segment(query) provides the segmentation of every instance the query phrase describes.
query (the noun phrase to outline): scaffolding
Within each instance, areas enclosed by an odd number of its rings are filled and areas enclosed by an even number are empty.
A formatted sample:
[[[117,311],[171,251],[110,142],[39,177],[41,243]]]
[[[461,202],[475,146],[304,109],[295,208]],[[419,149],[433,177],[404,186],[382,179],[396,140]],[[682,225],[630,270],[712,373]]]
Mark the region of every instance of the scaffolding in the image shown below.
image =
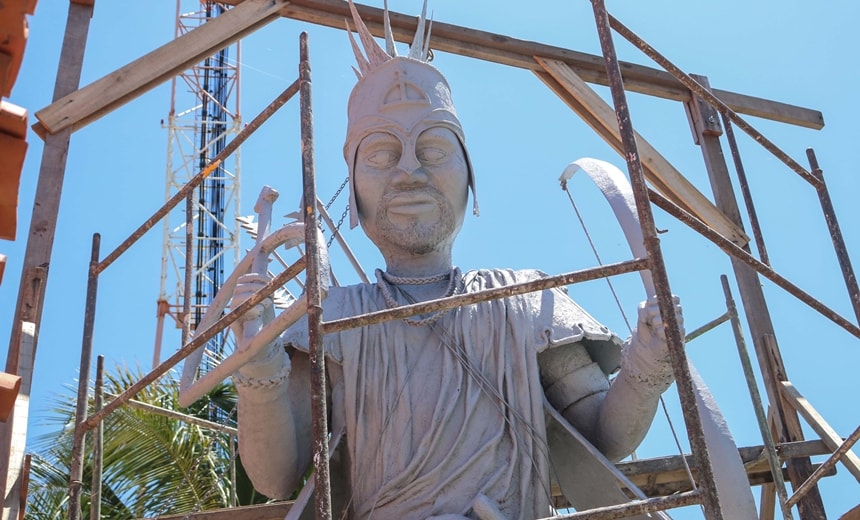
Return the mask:
[[[530,69],[626,159],[648,257],[551,276],[536,281],[410,305],[330,322],[322,322],[319,286],[319,245],[316,241],[316,204],[305,204],[308,315],[314,379],[314,460],[328,460],[328,449],[321,335],[424,313],[646,269],[651,271],[666,330],[692,453],[688,460],[697,481],[692,489],[655,482],[678,464],[681,455],[658,465],[646,460],[618,465],[626,475],[646,475],[642,488],[622,477],[617,478],[636,498],[628,502],[558,516],[553,518],[619,518],[700,503],[707,519],[725,518],[700,420],[695,413],[693,387],[680,332],[674,317],[670,286],[652,214],[652,203],[716,245],[731,259],[771,412],[768,419],[758,396],[728,279],[723,279],[727,313],[715,322],[731,321],[765,444],[741,455],[752,484],[765,484],[760,517],[773,517],[777,499],[784,518],[791,518],[795,505],[801,519],[826,517],[816,482],[840,461],[860,482],[860,467],[850,448],[860,437],[860,428],[846,439],[837,436],[790,382],[781,358],[758,278],[765,277],[854,337],[860,338],[860,327],[821,303],[771,268],[745,182],[732,128],[738,127],[814,188],[819,197],[856,317],[860,322],[860,293],[815,153],[808,150],[809,169],[799,164],[738,115],[752,113],[791,124],[813,127],[820,124],[820,113],[710,89],[706,78],[687,75],[607,12],[600,0],[592,2],[603,54],[600,58],[434,22],[438,50],[483,57]],[[243,312],[270,295],[295,272],[289,268],[242,305],[234,309],[123,393],[89,417],[86,409],[98,275],[192,191],[231,152],[290,97],[300,90],[304,201],[316,201],[307,40],[302,35],[299,78],[198,173],[122,245],[99,262],[99,236],[94,237],[81,363],[75,462],[80,466],[84,435],[112,411],[128,402],[137,392],[234,322]],[[659,95],[684,102],[715,193],[715,204],[685,187],[683,179],[632,127],[624,90]],[[195,30],[195,47],[176,41],[157,50],[141,60],[167,59],[166,68],[179,70],[201,56],[280,15],[336,27],[347,14],[346,5],[314,0],[305,1],[301,10],[285,11],[279,1],[247,0],[231,10],[229,24]],[[125,97],[92,99],[91,92],[99,92],[99,80],[37,113],[48,136],[70,132],[124,101]],[[759,257],[753,255],[741,223],[740,209],[732,189],[719,138],[725,133],[743,189]],[[662,66],[662,71],[629,65],[623,75],[614,49],[613,30]],[[414,17],[390,13],[396,39],[407,40],[414,32]],[[382,10],[357,5],[360,14],[378,37],[382,27]],[[613,103],[611,108],[592,93],[585,82],[610,85]],[[315,493],[317,518],[332,518],[328,492]],[[144,77],[126,89],[138,92],[152,87],[161,78],[142,67]],[[315,476],[316,490],[328,490],[328,464],[321,464]],[[820,442],[804,441],[799,415],[821,436]],[[809,457],[820,453],[823,445],[830,458],[814,470]],[[75,505],[80,493],[80,475],[72,474],[70,494]],[[754,472],[756,453],[766,455],[768,468]],[[789,497],[782,483],[783,466],[795,493]]]

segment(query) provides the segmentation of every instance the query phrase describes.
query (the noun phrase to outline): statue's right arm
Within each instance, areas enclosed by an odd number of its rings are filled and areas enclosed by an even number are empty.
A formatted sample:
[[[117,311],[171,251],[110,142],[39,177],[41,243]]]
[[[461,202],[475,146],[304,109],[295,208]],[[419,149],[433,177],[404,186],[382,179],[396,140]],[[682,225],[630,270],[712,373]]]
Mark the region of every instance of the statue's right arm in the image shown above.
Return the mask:
[[[309,374],[307,356],[297,351],[290,359],[279,340],[264,349],[258,357],[239,369],[233,377],[238,394],[239,452],[243,466],[257,490],[271,498],[288,498],[298,486],[311,461],[310,399],[307,391]],[[270,300],[248,313],[248,318],[237,327],[251,326],[261,328],[275,317]],[[250,278],[240,281],[234,294],[234,305],[246,298],[260,287],[261,280]]]

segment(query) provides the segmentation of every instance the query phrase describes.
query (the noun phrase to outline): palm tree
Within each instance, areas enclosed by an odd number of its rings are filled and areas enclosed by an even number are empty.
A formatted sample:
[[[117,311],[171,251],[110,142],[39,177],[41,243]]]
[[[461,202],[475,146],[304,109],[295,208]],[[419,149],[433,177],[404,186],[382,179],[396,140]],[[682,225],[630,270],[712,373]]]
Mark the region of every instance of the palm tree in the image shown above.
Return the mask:
[[[265,502],[266,498],[254,492],[235,454],[235,439],[233,435],[210,430],[173,417],[167,417],[125,405],[104,420],[103,468],[101,509],[103,518],[124,519],[188,512]],[[76,399],[72,394],[56,398],[48,420],[57,426],[56,431],[42,435],[35,440],[26,518],[35,520],[58,519],[67,516],[68,481]],[[235,427],[236,394],[232,384],[221,384],[190,408],[181,410],[178,405],[178,384],[175,374],[169,373],[140,392],[135,399],[141,402],[207,420],[215,410],[219,417],[226,417],[229,426]],[[105,376],[104,393],[118,395],[142,376],[118,366],[114,372]],[[84,511],[88,511],[92,470],[92,441],[87,441],[81,506]]]

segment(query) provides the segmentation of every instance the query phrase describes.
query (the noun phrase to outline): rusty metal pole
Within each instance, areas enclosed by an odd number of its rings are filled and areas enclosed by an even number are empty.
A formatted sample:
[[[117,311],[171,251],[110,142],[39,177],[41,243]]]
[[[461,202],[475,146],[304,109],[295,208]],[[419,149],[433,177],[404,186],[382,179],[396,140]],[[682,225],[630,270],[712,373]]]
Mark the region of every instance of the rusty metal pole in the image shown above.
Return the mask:
[[[618,20],[609,14],[609,23],[614,30],[672,75],[687,88],[715,109],[726,116],[764,148],[805,180],[814,186],[819,185],[819,179],[814,176],[762,134],[743,119],[739,115],[702,85],[671,62]]]
[[[820,182],[816,187],[822,209],[834,247],[843,275],[858,325],[860,325],[860,290],[858,290],[858,283],[847,250],[825,181],[822,170],[819,165],[813,148],[808,148],[806,152],[813,175],[817,177]]]
[[[226,314],[204,331],[198,331],[193,338],[157,367],[146,374],[139,380],[131,385],[107,404],[98,412],[87,418],[84,424],[87,429],[93,428],[108,415],[137,395],[144,388],[166,373],[172,368],[196,350],[207,343],[218,333],[228,327],[255,306],[273,294],[275,290],[281,287],[298,274],[305,268],[304,257],[300,259],[270,280],[266,285],[245,301]]]
[[[691,448],[697,464],[702,503],[707,519],[714,520],[723,518],[710,458],[704,436],[703,424],[697,412],[695,391],[674,309],[674,304],[651,208],[625,94],[620,67],[615,50],[607,13],[603,0],[591,0],[619,128],[644,240],[662,319],[666,327],[666,336]]]
[[[307,316],[308,322],[311,387],[313,443],[313,463],[315,470],[315,507],[317,520],[328,520],[332,519],[331,500],[326,392],[325,360],[321,329],[322,315],[321,302],[322,298],[319,243],[317,230],[318,220],[316,209],[316,197],[313,139],[313,118],[311,98],[311,74],[308,50],[308,35],[304,31],[300,36],[300,105],[303,185],[303,202],[307,264],[306,271]]]
[[[101,520],[102,471],[103,469],[103,421],[93,431],[93,453],[92,478],[90,508],[90,520]],[[97,412],[103,407],[104,386],[104,356],[99,355],[97,360],[93,410]]]
[[[88,283],[86,297],[84,323],[75,419],[75,424],[70,472],[69,497],[69,520],[80,520],[82,515],[81,506],[82,479],[85,448],[85,438],[87,430],[84,424],[88,414],[88,394],[90,369],[98,283],[98,276],[97,269],[101,236],[97,233],[93,235],[91,258],[88,271]]]
[[[810,490],[814,489],[818,481],[824,476],[828,475],[829,473],[842,458],[860,438],[860,426],[832,453],[832,455],[811,474],[809,478],[798,487],[793,495],[788,500],[788,505],[792,506],[799,502]]]
[[[102,272],[176,206],[184,199],[191,195],[194,189],[223,163],[246,140],[267,120],[295,95],[298,89],[298,80],[296,80],[281,93],[233,138],[209,163],[205,168],[196,174],[160,208],[140,226],[122,243],[104,258],[97,268],[98,272]]]
[[[766,414],[758,388],[748,350],[744,338],[735,302],[731,292],[727,276],[721,274],[721,281],[725,296],[728,313],[730,318],[739,356],[758,424],[765,448],[764,453],[768,460],[776,491],[785,520],[792,520],[791,506],[787,505],[788,498],[778,454],[773,441]]]
[[[660,194],[653,190],[649,190],[650,199],[657,206],[710,241],[724,251],[732,261],[743,265],[763,276],[802,302],[854,336],[860,339],[860,328],[798,287],[750,254],[748,250],[739,247],[709,227],[696,217],[673,203]]]
[[[721,114],[721,118],[724,124],[726,136],[734,163],[739,185],[747,211],[751,228],[759,255],[761,261],[765,264],[770,264],[760,225],[747,178],[746,173],[740,154],[734,134],[731,121],[727,118],[725,114]]]

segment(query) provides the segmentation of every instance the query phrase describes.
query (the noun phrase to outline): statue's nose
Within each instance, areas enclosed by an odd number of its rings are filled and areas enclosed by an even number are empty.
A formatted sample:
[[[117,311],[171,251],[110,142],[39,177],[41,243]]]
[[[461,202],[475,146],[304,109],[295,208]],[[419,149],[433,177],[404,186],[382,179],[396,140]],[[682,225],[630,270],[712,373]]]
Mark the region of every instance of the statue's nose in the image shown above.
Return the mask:
[[[422,166],[420,162],[417,158],[414,153],[403,153],[398,164],[398,168],[404,172],[409,175],[414,175]]]

